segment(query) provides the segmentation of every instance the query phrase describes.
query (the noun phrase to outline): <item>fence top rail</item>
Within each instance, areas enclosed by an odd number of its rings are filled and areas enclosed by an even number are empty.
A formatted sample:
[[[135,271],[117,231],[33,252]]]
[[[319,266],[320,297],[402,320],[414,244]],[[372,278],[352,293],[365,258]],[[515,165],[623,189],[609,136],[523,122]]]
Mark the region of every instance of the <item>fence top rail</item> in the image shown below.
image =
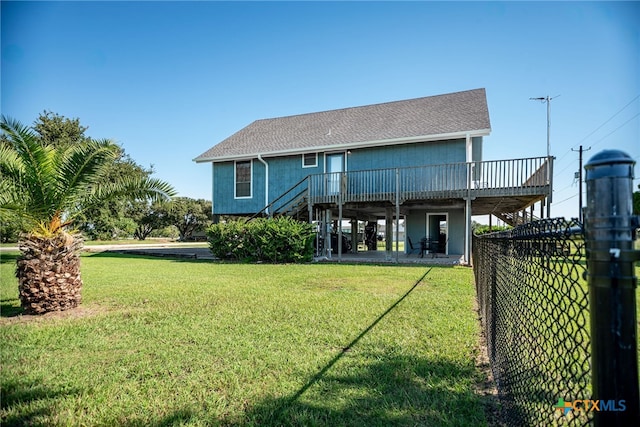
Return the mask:
[[[577,218],[567,219],[561,217],[559,218],[548,218],[520,225],[511,229],[507,230],[479,235],[474,235],[475,238],[496,240],[501,239],[519,239],[542,238],[556,238],[560,236],[570,236],[583,234],[583,224]]]

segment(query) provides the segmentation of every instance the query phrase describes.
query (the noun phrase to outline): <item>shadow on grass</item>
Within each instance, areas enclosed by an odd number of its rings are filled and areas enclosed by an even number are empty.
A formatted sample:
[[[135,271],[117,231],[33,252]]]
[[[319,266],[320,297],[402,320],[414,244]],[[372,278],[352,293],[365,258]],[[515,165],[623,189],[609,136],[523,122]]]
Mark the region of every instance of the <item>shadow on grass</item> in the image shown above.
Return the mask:
[[[4,427],[14,426],[47,425],[55,416],[56,401],[72,395],[79,395],[81,390],[75,389],[61,388],[57,390],[48,388],[36,381],[12,380],[3,380],[2,387],[0,391],[2,415],[0,419],[0,424]],[[167,427],[187,424],[194,416],[194,412],[183,408],[158,419],[139,419],[135,417],[114,421],[113,425],[118,425],[126,427],[142,426],[149,427]]]
[[[138,418],[128,418],[126,421],[118,420],[117,425],[121,427],[167,427],[187,425],[195,418],[197,418],[195,413],[189,409],[180,409],[159,419],[150,420]]]
[[[154,254],[156,253],[146,253],[135,251],[104,251],[102,252],[84,254],[92,258],[116,258],[120,259],[129,258],[136,259],[159,260],[163,259],[176,262],[211,263],[215,261],[208,259],[198,259],[193,257],[188,254],[182,256],[179,254],[175,254],[171,252]]]
[[[392,349],[359,356],[354,348],[358,342],[413,291],[430,272],[431,267],[411,288],[345,347],[296,392],[287,397],[266,399],[245,412],[245,418],[238,422],[229,422],[228,425],[353,425],[357,426],[422,425],[461,426],[486,424],[482,398],[474,393],[472,387],[478,375],[473,362],[462,365],[443,360],[435,360],[399,355]],[[337,373],[329,372],[341,358],[345,365]]]
[[[241,260],[217,259],[205,258],[202,256],[211,256],[208,249],[199,248],[201,252],[197,252],[197,257],[194,257],[193,249],[190,251],[182,252],[178,249],[161,249],[139,250],[112,250],[93,253],[86,253],[85,256],[89,256],[93,258],[125,258],[155,260],[162,259],[177,262],[207,263],[222,264],[238,264],[242,265],[265,264],[261,262],[256,262]],[[411,268],[423,268],[427,267],[450,268],[455,266],[451,264],[436,264],[410,263],[402,262],[397,264],[389,262],[379,262],[371,261],[363,262],[348,260],[339,263],[335,261],[308,262],[307,264],[333,266],[333,265],[344,266],[350,265],[357,266],[387,266]]]
[[[297,394],[291,397],[266,399],[246,412],[244,419],[232,425],[288,426],[293,425],[342,425],[359,426],[422,425],[453,426],[486,425],[482,398],[474,393],[471,386],[465,388],[462,384],[472,384],[476,374],[472,363],[464,366],[445,361],[377,353],[366,358],[378,358],[378,362],[366,365],[357,365],[355,360],[344,360],[349,366],[338,374],[327,373],[303,396]]]
[[[45,425],[44,421],[51,415],[55,406],[55,400],[67,396],[79,394],[79,390],[75,389],[55,389],[49,388],[34,380],[9,380],[3,379],[0,391],[0,408],[2,408],[2,417],[0,420],[0,425],[6,426]]]
[[[20,255],[20,253],[16,252],[4,252],[0,253],[0,264],[15,264],[17,260]]]
[[[5,299],[0,301],[0,317],[14,317],[23,314],[24,311],[22,307],[13,305],[13,303],[18,301],[18,299]]]
[[[366,328],[353,340],[345,347],[326,365],[306,384],[296,393],[289,399],[294,400],[298,399],[306,390],[323,377],[328,370],[349,351],[351,350],[353,346],[381,321],[388,314],[406,298],[410,295],[412,291],[416,288],[429,273],[431,269],[430,267],[415,283],[411,288]]]

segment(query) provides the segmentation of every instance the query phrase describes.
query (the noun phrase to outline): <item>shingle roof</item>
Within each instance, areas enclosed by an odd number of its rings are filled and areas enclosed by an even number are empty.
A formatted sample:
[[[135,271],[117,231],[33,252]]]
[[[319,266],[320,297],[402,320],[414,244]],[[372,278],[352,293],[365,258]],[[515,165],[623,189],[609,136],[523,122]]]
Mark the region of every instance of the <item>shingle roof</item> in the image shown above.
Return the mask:
[[[257,120],[216,145],[196,158],[195,162],[203,162],[264,155],[272,155],[330,149],[334,146],[362,146],[368,143],[384,145],[384,142],[423,137],[428,140],[438,136],[459,137],[466,133],[481,132],[488,135],[490,124],[485,89],[480,89],[371,105],[275,118]]]

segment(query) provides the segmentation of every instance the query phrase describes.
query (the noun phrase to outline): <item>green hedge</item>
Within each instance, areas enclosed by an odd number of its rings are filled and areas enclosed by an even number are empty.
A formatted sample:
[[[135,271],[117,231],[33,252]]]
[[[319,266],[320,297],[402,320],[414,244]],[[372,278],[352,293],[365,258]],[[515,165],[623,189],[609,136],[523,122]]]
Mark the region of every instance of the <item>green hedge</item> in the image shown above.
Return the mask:
[[[236,220],[211,225],[206,231],[211,252],[216,258],[246,261],[260,261],[274,263],[294,263],[311,261],[313,257],[313,250],[314,230],[312,225],[286,217],[278,217],[276,218],[259,218],[248,222],[244,220]]]
[[[491,233],[505,231],[510,229],[514,227],[512,227],[507,225],[505,226],[493,226],[492,225],[491,230],[488,225],[477,225],[473,230],[474,235],[479,235]]]

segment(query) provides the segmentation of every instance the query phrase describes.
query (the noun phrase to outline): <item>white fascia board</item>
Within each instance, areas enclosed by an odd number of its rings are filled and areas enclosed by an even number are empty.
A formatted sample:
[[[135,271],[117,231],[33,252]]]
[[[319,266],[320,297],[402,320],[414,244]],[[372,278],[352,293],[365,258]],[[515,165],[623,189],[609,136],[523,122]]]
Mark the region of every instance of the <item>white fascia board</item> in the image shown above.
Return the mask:
[[[343,150],[405,144],[419,142],[430,142],[443,140],[464,139],[469,135],[471,137],[486,136],[490,134],[491,129],[480,129],[482,130],[464,131],[433,135],[376,140],[319,146],[295,148],[294,149],[274,151],[266,153],[257,153],[238,155],[233,155],[210,158],[194,159],[195,163],[214,162],[220,162],[238,160],[246,160],[256,158],[259,154],[263,157],[276,157],[301,154],[312,152],[341,151]]]

